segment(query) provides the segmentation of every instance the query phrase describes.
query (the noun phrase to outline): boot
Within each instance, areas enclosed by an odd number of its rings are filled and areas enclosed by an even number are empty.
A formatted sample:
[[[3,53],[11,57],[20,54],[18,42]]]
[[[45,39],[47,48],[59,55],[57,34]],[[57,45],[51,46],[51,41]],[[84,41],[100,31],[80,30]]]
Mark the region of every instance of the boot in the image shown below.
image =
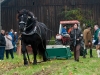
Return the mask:
[[[97,55],[99,59],[100,57],[100,50],[97,50]]]
[[[87,50],[86,48],[85,53],[87,56]]]
[[[90,58],[93,57],[92,54],[92,49],[90,49]]]
[[[86,58],[86,49],[84,49],[83,52],[83,58]]]

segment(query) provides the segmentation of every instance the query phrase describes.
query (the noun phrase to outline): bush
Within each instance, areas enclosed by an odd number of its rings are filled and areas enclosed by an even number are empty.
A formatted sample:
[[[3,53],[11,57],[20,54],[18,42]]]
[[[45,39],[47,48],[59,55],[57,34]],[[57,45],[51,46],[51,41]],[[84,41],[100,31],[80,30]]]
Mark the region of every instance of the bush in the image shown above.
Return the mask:
[[[52,36],[49,42],[49,45],[55,45],[55,40],[54,36]]]

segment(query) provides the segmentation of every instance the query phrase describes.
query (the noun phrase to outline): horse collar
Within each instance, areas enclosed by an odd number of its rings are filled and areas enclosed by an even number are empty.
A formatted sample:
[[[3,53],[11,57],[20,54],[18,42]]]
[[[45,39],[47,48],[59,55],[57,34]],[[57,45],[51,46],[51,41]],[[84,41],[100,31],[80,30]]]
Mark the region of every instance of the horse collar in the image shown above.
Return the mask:
[[[41,38],[40,34],[41,34],[41,31],[38,25],[37,25],[37,21],[36,23],[36,26],[34,28],[30,33],[22,32],[23,35],[33,35],[35,33],[39,35]],[[40,33],[38,33],[37,31],[37,27],[39,28]]]

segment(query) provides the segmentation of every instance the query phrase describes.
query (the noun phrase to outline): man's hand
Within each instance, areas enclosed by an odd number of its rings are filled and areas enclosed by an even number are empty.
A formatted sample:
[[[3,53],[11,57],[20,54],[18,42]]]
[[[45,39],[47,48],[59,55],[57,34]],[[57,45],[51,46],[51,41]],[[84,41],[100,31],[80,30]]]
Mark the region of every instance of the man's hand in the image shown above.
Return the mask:
[[[87,43],[90,45],[91,45],[91,42]]]

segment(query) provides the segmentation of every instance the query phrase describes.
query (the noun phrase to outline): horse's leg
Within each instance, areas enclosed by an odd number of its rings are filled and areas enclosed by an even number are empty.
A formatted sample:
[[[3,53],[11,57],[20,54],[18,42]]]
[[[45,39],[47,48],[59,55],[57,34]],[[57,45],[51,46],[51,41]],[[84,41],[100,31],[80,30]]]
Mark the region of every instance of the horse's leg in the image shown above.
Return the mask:
[[[23,42],[22,47],[22,51],[24,63],[24,65],[27,65],[28,63],[25,53],[26,53],[26,46]]]
[[[31,45],[33,50],[32,49],[34,56],[33,63],[34,65],[37,64],[37,58],[36,60],[37,52],[37,45],[35,44],[33,45]]]
[[[46,40],[43,40],[42,46],[43,56],[43,61],[47,61],[47,58],[45,54],[46,52]]]

